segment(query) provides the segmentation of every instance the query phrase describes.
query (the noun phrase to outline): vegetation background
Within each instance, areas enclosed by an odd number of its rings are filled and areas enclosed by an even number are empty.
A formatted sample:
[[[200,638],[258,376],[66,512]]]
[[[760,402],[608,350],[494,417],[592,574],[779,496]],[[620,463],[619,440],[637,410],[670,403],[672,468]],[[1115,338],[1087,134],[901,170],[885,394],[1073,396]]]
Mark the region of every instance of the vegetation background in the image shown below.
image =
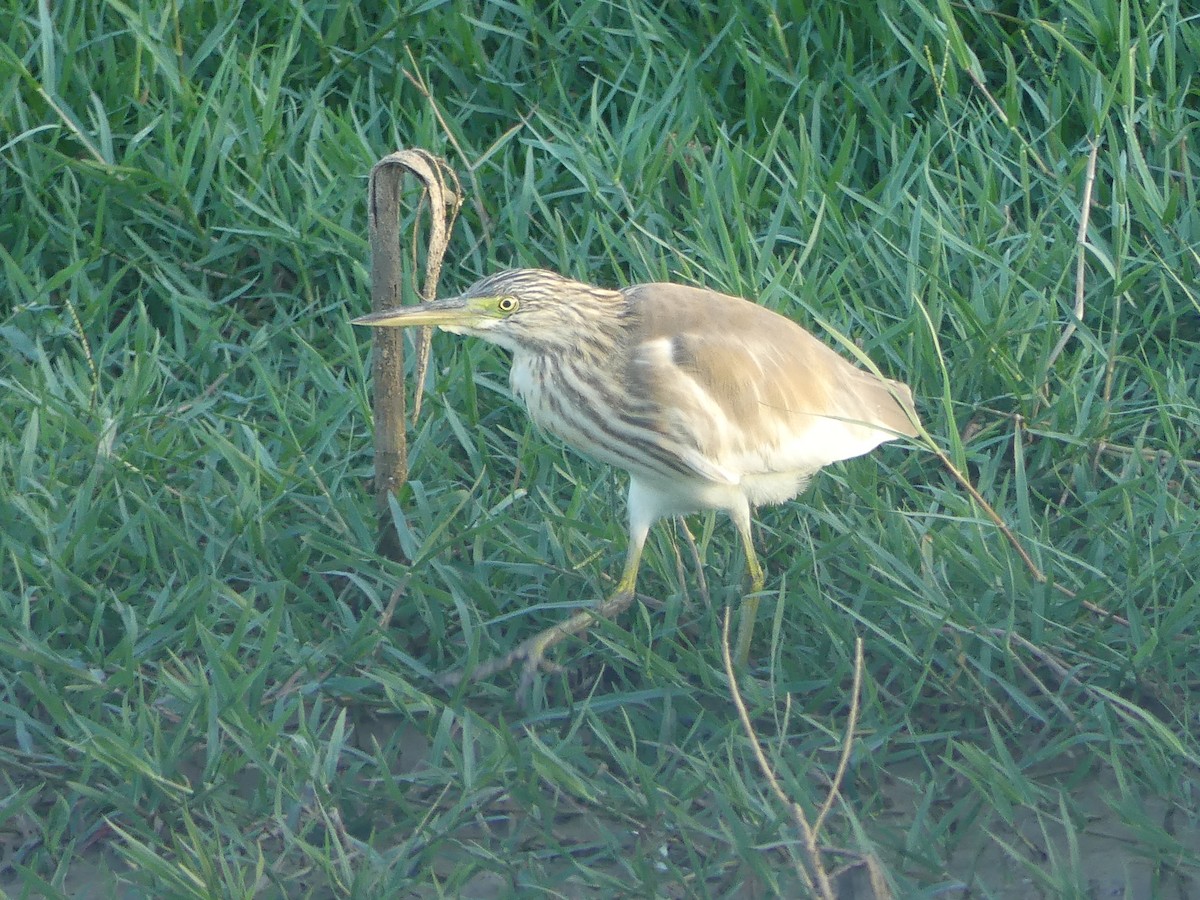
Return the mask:
[[[800,894],[804,851],[790,812],[769,790],[731,701],[719,651],[722,610],[743,588],[743,561],[727,523],[693,520],[703,570],[670,526],[653,534],[640,586],[650,602],[563,649],[567,674],[542,678],[524,712],[506,675],[446,696],[429,675],[505,649],[609,589],[623,554],[623,479],[545,440],[509,399],[504,354],[480,343],[437,336],[423,413],[411,429],[412,482],[391,508],[411,566],[375,555],[368,335],[347,322],[368,308],[365,175],[395,147],[426,147],[451,161],[468,192],[442,284],[450,292],[501,266],[544,266],[606,286],[669,278],[751,297],[823,334],[826,325],[851,337],[887,373],[913,384],[928,430],[1021,540],[1033,570],[927,447],[895,445],[827,471],[799,502],[762,512],[759,539],[769,576],[747,705],[762,748],[784,791],[812,817],[828,794],[850,715],[854,638],[864,639],[863,682],[847,772],[819,836],[828,866],[874,858],[899,896],[1194,896],[1200,889],[1200,513],[1200,203],[1200,18],[1180,0],[697,3],[586,0],[385,4],[6,0],[0,21],[0,431],[0,889],[16,897],[770,896]]]

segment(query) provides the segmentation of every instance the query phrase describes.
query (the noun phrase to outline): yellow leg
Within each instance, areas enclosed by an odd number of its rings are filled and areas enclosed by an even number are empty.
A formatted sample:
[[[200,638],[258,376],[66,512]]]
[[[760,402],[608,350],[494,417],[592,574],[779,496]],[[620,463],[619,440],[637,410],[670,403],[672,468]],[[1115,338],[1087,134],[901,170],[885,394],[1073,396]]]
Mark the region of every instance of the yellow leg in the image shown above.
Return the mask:
[[[636,535],[631,537],[626,559],[623,570],[622,576],[612,596],[616,596],[627,593],[632,594],[636,587],[637,576],[640,568],[640,561],[644,545],[645,535],[639,540]]]
[[[748,520],[745,524],[737,523],[747,561],[747,566],[751,580],[751,591],[742,601],[734,657],[734,665],[743,669],[747,664],[760,597],[758,596],[765,584],[765,576],[754,549]]]
[[[612,618],[625,610],[633,601],[644,541],[644,535],[639,539],[635,534],[631,539],[621,579],[612,594],[593,609],[576,613],[566,620],[543,631],[521,644],[514,653],[524,660],[522,676],[518,691],[521,697],[527,696],[534,677],[539,669],[557,670],[557,666],[545,660],[545,653],[554,646],[570,636],[584,631],[600,618]]]
[[[523,660],[522,674],[518,690],[518,700],[523,706],[528,696],[533,679],[539,669],[558,670],[557,666],[545,659],[546,652],[569,636],[583,632],[599,619],[616,617],[632,603],[646,533],[644,529],[632,534],[622,575],[613,594],[593,608],[579,612],[524,641],[508,654],[488,660],[476,667],[469,675],[471,680],[482,680]],[[460,684],[466,673],[452,672],[442,676],[441,681],[444,686],[451,687]]]

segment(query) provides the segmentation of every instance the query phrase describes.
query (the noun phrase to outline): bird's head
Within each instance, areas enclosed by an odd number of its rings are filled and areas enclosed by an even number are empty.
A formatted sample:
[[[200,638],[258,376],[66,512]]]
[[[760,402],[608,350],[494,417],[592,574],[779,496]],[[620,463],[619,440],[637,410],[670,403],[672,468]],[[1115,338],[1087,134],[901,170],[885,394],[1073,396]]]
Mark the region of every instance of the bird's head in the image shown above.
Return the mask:
[[[549,271],[536,269],[515,269],[494,274],[477,282],[461,295],[369,314],[352,320],[353,324],[380,327],[436,326],[452,333],[477,336],[516,352],[551,348],[571,341],[590,323],[614,314],[613,306],[623,302],[621,293],[596,288]]]

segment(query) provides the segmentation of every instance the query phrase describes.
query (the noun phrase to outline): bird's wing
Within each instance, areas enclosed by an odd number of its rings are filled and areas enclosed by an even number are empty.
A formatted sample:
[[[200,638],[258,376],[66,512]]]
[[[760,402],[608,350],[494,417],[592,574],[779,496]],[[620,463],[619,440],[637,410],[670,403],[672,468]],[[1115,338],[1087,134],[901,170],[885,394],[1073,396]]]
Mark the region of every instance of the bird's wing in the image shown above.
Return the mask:
[[[810,473],[831,462],[860,455],[899,435],[914,435],[912,399],[908,387],[858,369],[795,323],[754,303],[706,290],[667,284],[639,285],[626,291],[638,338],[630,357],[630,379],[650,402],[658,429],[676,444],[678,455],[707,477],[736,484],[742,476],[794,472]]]

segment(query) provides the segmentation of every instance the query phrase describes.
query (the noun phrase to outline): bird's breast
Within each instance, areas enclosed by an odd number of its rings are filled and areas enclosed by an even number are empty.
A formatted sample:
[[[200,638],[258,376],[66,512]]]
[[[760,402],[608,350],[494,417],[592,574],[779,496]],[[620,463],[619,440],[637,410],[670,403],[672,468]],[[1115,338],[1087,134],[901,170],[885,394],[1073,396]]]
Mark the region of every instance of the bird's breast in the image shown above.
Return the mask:
[[[510,386],[514,395],[525,407],[533,419],[541,424],[539,414],[543,412],[542,407],[546,394],[546,366],[540,357],[524,354],[519,354],[514,357],[510,371]]]
[[[662,436],[652,428],[638,422],[632,417],[628,399],[595,368],[567,355],[562,358],[542,355],[522,354],[515,356],[510,371],[510,385],[516,398],[525,406],[534,423],[578,451],[599,461],[628,470],[649,466],[651,470],[676,475],[689,472],[687,465],[676,458],[676,454],[664,446]]]

